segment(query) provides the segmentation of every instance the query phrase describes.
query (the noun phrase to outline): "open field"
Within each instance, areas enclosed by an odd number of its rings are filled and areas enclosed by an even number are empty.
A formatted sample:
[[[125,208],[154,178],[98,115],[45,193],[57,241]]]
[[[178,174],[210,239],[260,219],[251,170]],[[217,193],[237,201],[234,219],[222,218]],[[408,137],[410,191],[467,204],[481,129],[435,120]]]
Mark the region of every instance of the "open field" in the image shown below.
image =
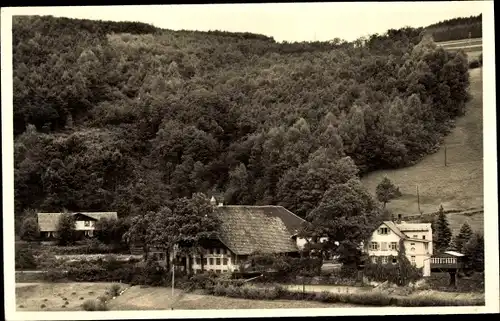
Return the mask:
[[[83,310],[81,306],[87,299],[95,299],[105,293],[112,283],[21,283],[16,284],[16,306],[18,311],[72,311]],[[65,302],[68,302],[64,308]],[[44,309],[41,305],[45,305]]]
[[[177,310],[194,309],[268,309],[291,308],[321,308],[344,307],[361,307],[363,305],[339,303],[325,303],[314,301],[290,300],[256,300],[232,298],[221,296],[205,295],[198,291],[187,293],[176,288],[173,296],[169,287],[153,287],[137,286],[127,287],[123,285],[126,289],[125,293],[108,302],[108,310],[168,310],[173,309]],[[88,299],[95,299],[106,291],[112,283],[29,283],[16,285],[16,301],[19,311],[72,311],[83,310],[81,304]],[[441,300],[468,302],[484,300],[484,293],[453,293],[427,290],[415,292],[405,297],[414,298],[424,297],[428,300]],[[374,292],[384,294],[383,290],[372,290],[366,288],[313,285],[307,285],[306,292],[317,292],[328,291],[334,293],[346,293],[348,288],[350,293]],[[286,286],[291,290],[302,291],[301,286]],[[68,298],[68,303],[66,307],[62,307],[65,300],[62,298]],[[393,293],[390,297],[404,297]],[[46,308],[41,308],[41,304],[45,304]],[[85,300],[79,300],[82,296]]]
[[[444,49],[452,51],[462,49],[466,52],[469,60],[477,59],[482,52],[482,38],[476,38],[471,40],[467,39],[459,40],[444,42],[438,42],[437,45],[443,47]]]
[[[194,293],[185,293],[180,289],[175,290],[173,300],[170,288],[162,287],[153,287],[131,286],[122,295],[109,302],[108,306],[110,310],[169,310],[173,307],[175,309],[266,309],[289,308],[317,308],[348,307],[354,305],[342,304],[329,304],[317,302],[305,301],[279,300],[271,301],[240,299],[205,295]],[[16,285],[16,303],[18,311],[71,311],[82,310],[81,305],[86,299],[95,299],[108,289],[111,283],[25,283]],[[67,298],[69,303],[65,308],[61,307],[65,304],[63,298]],[[85,300],[78,300],[83,296]],[[47,306],[41,309],[42,304]]]
[[[445,139],[447,159],[447,166],[444,166],[445,149],[444,144],[436,153],[427,156],[417,164],[410,167],[393,170],[384,170],[372,172],[361,179],[369,191],[374,194],[377,185],[385,175],[398,186],[403,194],[401,198],[392,201],[386,206],[396,214],[410,215],[419,213],[417,201],[417,184],[419,189],[421,211],[425,213],[434,212],[438,210],[441,203],[445,210],[454,209],[466,210],[470,208],[479,208],[483,206],[483,175],[482,92],[482,68],[470,69],[470,92],[473,96],[467,107],[466,115],[456,120],[456,126]],[[479,231],[483,231],[483,213],[479,213],[469,216],[458,214],[449,214],[448,219],[455,232],[463,222],[468,221],[472,228]]]

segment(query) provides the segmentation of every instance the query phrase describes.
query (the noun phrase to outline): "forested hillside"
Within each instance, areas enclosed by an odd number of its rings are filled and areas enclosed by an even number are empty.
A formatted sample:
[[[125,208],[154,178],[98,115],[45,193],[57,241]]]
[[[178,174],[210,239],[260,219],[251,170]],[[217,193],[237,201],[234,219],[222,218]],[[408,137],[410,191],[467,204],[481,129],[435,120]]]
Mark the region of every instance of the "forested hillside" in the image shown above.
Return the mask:
[[[482,14],[476,16],[464,17],[451,19],[439,22],[431,25],[425,29],[430,32],[436,42],[440,42],[456,40],[467,39],[469,38],[469,33],[471,38],[482,38]]]
[[[281,204],[304,218],[323,201],[323,197],[341,189],[346,197],[361,195],[351,180],[368,171],[410,165],[434,150],[450,127],[450,121],[464,112],[469,78],[466,55],[461,52],[447,52],[422,36],[421,29],[403,29],[372,37],[365,46],[361,41],[350,43],[339,40],[327,43],[277,43],[272,39],[261,35],[160,30],[144,24],[88,21],[48,17],[13,17],[15,166],[15,192],[16,216],[28,208],[46,211],[72,210],[101,211],[117,210],[122,217],[157,210],[175,199],[197,192],[224,194],[226,204]]]

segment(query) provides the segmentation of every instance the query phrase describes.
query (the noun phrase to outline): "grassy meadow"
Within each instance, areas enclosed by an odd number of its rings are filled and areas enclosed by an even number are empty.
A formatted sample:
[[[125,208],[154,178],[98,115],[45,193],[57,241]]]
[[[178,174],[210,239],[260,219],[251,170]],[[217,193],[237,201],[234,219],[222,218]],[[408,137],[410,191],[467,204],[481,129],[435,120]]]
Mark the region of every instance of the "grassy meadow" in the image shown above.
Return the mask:
[[[16,303],[17,311],[78,311],[82,310],[82,304],[87,300],[92,299],[96,299],[104,294],[108,290],[112,283],[16,283]]]
[[[211,309],[270,309],[293,308],[327,308],[362,307],[366,305],[342,303],[342,300],[331,303],[309,300],[267,300],[245,299],[222,296],[207,295],[197,291],[187,293],[179,289],[175,289],[173,297],[170,288],[166,287],[128,286],[122,285],[126,290],[123,294],[108,302],[107,306],[109,311],[126,310],[164,310]],[[96,299],[107,291],[112,283],[67,283],[33,283],[17,284],[16,291],[16,303],[18,311],[83,311],[82,303],[90,299]],[[305,292],[323,296],[328,293],[332,295],[357,297],[356,302],[364,302],[364,296],[372,301],[379,297],[387,303],[369,304],[376,306],[383,306],[394,299],[397,305],[410,306],[435,305],[437,301],[443,305],[460,305],[475,304],[484,301],[484,293],[454,293],[428,290],[416,291],[407,295],[389,294],[383,290],[353,289],[346,293],[346,287],[328,286],[308,286]],[[288,289],[294,291],[302,291],[297,287]]]
[[[437,211],[441,203],[445,210],[454,209],[464,210],[483,207],[483,137],[482,118],[483,114],[482,91],[482,68],[470,69],[470,92],[472,99],[468,103],[466,115],[457,119],[453,131],[445,138],[444,143],[436,153],[429,155],[414,166],[392,170],[382,170],[373,172],[363,177],[362,182],[373,194],[378,183],[386,176],[401,188],[402,197],[389,203],[387,207],[395,213],[409,215],[418,213],[417,194],[417,185],[419,190],[421,211],[425,213]],[[484,223],[483,213],[469,215],[459,214],[448,214],[448,219],[452,228],[457,231],[463,222],[468,221],[474,230],[482,231]],[[447,167],[444,163],[445,155],[446,148]]]

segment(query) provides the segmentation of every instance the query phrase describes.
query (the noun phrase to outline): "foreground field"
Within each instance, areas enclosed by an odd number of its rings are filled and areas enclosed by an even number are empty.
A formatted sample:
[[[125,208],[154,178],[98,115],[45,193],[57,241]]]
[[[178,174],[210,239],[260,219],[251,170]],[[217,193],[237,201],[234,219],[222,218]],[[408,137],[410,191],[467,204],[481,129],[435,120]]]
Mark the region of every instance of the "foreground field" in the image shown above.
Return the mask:
[[[338,303],[325,303],[313,301],[291,300],[255,300],[206,295],[196,292],[189,293],[176,289],[173,296],[169,287],[150,287],[136,286],[128,287],[124,285],[127,290],[120,296],[108,302],[109,310],[158,310],[217,309],[266,309],[299,308],[363,307],[365,305]],[[79,298],[94,299],[103,294],[109,287],[111,283],[32,283],[30,284],[16,284],[16,302],[18,311],[72,311],[83,310],[81,305],[84,301]],[[451,293],[435,291],[418,291],[408,295],[390,294],[394,297],[405,297],[409,300],[419,300],[423,298],[428,301],[436,300],[440,302],[447,301],[472,302],[484,300],[484,293]],[[310,292],[355,293],[361,294],[367,291],[368,295],[379,293],[387,295],[383,290],[371,290],[367,288],[357,288],[333,286],[311,285],[306,287],[306,291]],[[301,287],[296,286],[292,287],[288,286],[289,290],[302,291]],[[69,303],[63,308],[65,297]],[[43,303],[46,307],[42,308]]]
[[[200,309],[269,309],[292,308],[317,308],[350,307],[355,305],[341,304],[329,304],[317,302],[303,301],[278,300],[272,301],[239,299],[233,298],[211,296],[194,293],[186,293],[181,290],[176,289],[172,298],[171,288],[132,286],[125,291],[122,296],[110,301],[108,305],[110,310],[141,310]],[[108,289],[111,283],[21,283],[16,285],[16,305],[18,311],[72,311],[83,310],[81,304],[88,299],[95,299]],[[67,298],[69,303],[66,307],[62,307],[64,303],[63,298]],[[85,300],[78,300],[83,296]],[[47,306],[41,309],[42,304]]]
[[[16,306],[18,311],[74,311],[83,310],[81,306],[86,300],[97,298],[105,293],[112,283],[18,283],[16,286]]]
[[[441,203],[445,210],[454,209],[466,210],[472,208],[479,208],[483,206],[483,169],[482,98],[482,68],[470,69],[470,92],[473,97],[467,107],[467,112],[465,116],[457,119],[455,128],[445,139],[447,159],[447,166],[444,166],[445,149],[444,145],[434,154],[428,156],[414,166],[393,170],[374,171],[361,179],[370,192],[374,193],[378,183],[386,176],[399,186],[402,193],[402,197],[389,203],[387,207],[395,213],[409,215],[418,213],[417,190],[418,185],[420,197],[420,210],[425,213],[437,211]],[[448,219],[455,232],[463,222],[468,221],[474,230],[482,231],[484,223],[483,212],[469,216],[458,214],[449,214]]]

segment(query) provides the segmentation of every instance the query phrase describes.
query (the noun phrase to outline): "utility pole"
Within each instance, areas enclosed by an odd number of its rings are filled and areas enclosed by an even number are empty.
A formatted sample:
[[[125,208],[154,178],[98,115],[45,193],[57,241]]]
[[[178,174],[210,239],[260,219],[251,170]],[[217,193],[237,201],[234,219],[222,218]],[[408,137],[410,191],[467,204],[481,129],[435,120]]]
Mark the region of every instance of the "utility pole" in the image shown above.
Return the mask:
[[[420,209],[419,194],[419,189],[418,185],[416,185],[417,197],[418,210],[420,214],[422,213]]]
[[[444,150],[444,165],[446,168],[447,164],[447,146],[445,143]]]
[[[469,46],[471,46],[471,32],[469,32]]]
[[[174,301],[174,292],[175,274],[175,265],[176,255],[177,245],[176,243],[173,247],[172,252],[173,257],[172,264],[172,290],[171,288],[172,294],[172,298],[171,299],[173,303]],[[173,310],[173,304],[171,307],[171,310]]]

